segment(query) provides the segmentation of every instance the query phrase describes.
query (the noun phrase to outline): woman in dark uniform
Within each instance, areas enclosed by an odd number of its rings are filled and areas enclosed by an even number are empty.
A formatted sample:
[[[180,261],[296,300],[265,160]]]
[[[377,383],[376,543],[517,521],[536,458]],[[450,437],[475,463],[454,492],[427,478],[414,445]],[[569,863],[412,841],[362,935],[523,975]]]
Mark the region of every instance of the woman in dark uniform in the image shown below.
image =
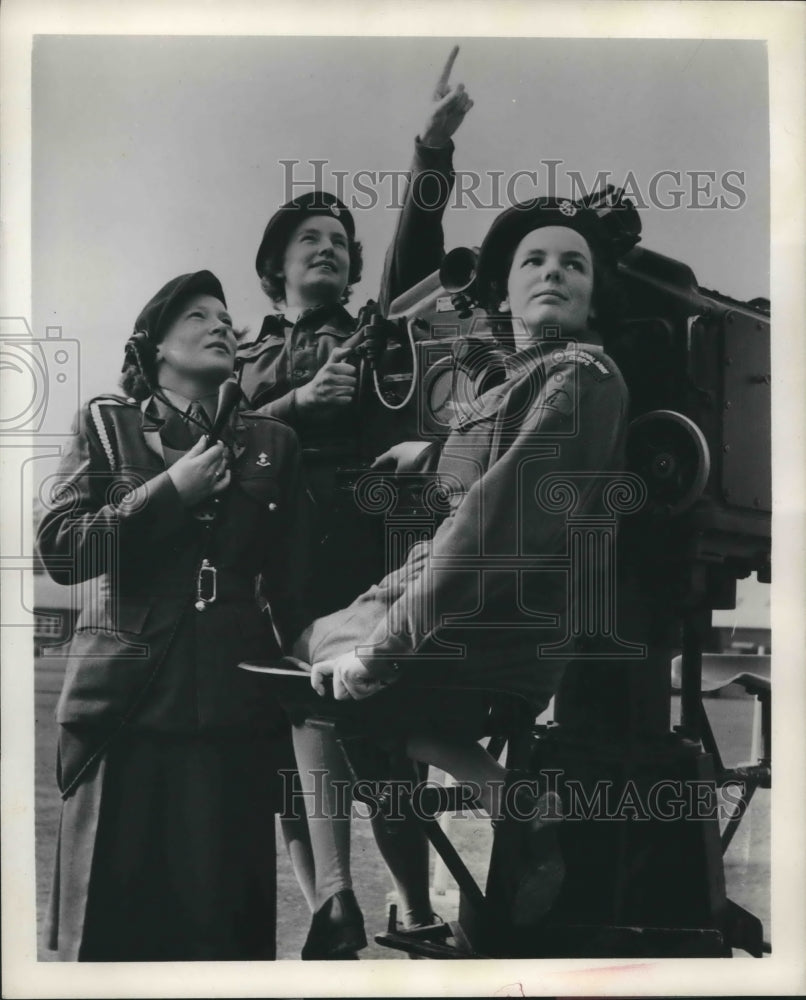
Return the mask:
[[[361,279],[363,260],[353,215],[342,201],[325,191],[310,191],[283,205],[268,221],[256,255],[256,272],[276,311],[265,317],[256,341],[241,345],[242,387],[252,407],[285,420],[299,433],[307,481],[315,502],[314,538],[307,596],[314,613],[322,615],[340,607],[376,578],[360,571],[370,554],[367,550],[363,560],[354,560],[355,550],[372,548],[376,522],[360,515],[351,498],[340,504],[338,470],[366,467],[375,454],[366,454],[364,435],[374,416],[358,409],[357,321],[346,308],[354,284]],[[438,268],[443,255],[442,217],[453,184],[452,137],[474,104],[461,83],[451,88],[448,81],[458,49],[454,47],[438,80],[422,134],[418,136],[402,210],[386,257],[379,299],[380,314],[387,315],[392,300]]]
[[[121,383],[126,396],[97,397],[79,412],[76,438],[64,459],[38,534],[39,551],[51,576],[61,583],[97,581],[85,603],[68,651],[68,665],[59,704],[59,780],[63,804],[47,940],[63,960],[114,961],[271,959],[275,948],[275,813],[279,808],[277,769],[288,765],[288,731],[282,715],[252,678],[235,668],[247,656],[280,655],[305,624],[301,598],[305,530],[299,447],[295,432],[276,418],[235,409],[221,427],[218,441],[207,446],[222,383],[233,373],[237,345],[221,284],[208,270],[170,280],[142,309],[127,345]]]
[[[353,215],[335,195],[312,190],[283,205],[268,221],[256,255],[256,272],[275,311],[265,317],[255,342],[241,345],[242,387],[253,408],[287,421],[299,434],[306,481],[314,500],[311,555],[305,591],[311,612],[320,616],[340,608],[384,572],[385,551],[382,524],[358,509],[351,492],[339,488],[341,471],[368,467],[374,455],[364,436],[381,414],[357,406],[359,371],[355,349],[360,338],[357,320],[347,309],[353,285],[361,279],[363,260]],[[378,307],[384,316],[395,298],[438,268],[444,252],[441,220],[453,185],[453,136],[474,104],[463,85],[448,83],[458,48],[454,46],[436,84],[423,128],[417,139],[404,201],[384,264]],[[408,824],[391,835],[381,817],[373,821],[373,831],[399,893],[402,919],[407,926],[431,922],[428,897],[428,844],[418,827]],[[313,874],[303,833],[289,844],[297,877],[309,903],[313,905]],[[312,957],[329,957],[329,944],[325,941]],[[403,429],[396,441],[410,432]]]
[[[607,487],[622,468],[628,401],[624,380],[603,349],[603,332],[607,330],[615,248],[594,209],[551,198],[512,207],[496,219],[482,246],[478,263],[479,298],[490,313],[511,315],[506,378],[457,423],[442,450],[436,478],[445,491],[449,512],[430,541],[413,546],[404,565],[342,610],[312,623],[294,652],[312,665],[311,685],[322,696],[329,677],[340,717],[361,725],[384,744],[396,739],[412,758],[435,765],[479,788],[481,805],[495,818],[499,813],[498,793],[507,771],[478,744],[487,708],[485,688],[522,694],[538,713],[548,702],[575,647],[570,622],[585,609],[576,598],[582,585],[561,559],[568,550],[568,513],[561,497],[575,494],[574,517],[607,517]],[[308,815],[317,870],[317,909],[308,939],[313,949],[333,922],[332,913],[346,913],[344,939],[359,940],[360,913],[354,900],[343,825]],[[347,777],[340,752],[325,729],[296,724],[294,738],[301,781],[309,789],[315,770],[324,770],[333,780]],[[516,917],[528,921],[545,910],[559,887],[563,869],[556,854],[535,858],[537,880],[524,878],[516,902]],[[320,888],[319,869],[330,873]]]

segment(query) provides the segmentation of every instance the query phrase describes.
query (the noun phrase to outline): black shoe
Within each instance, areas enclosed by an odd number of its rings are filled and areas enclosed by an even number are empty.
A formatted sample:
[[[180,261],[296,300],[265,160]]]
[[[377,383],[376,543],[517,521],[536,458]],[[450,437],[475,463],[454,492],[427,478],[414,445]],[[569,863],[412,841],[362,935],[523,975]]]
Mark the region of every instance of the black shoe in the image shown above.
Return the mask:
[[[334,894],[314,913],[310,929],[301,953],[302,960],[354,960],[358,957],[356,953],[367,946],[363,917],[352,890],[344,889]]]

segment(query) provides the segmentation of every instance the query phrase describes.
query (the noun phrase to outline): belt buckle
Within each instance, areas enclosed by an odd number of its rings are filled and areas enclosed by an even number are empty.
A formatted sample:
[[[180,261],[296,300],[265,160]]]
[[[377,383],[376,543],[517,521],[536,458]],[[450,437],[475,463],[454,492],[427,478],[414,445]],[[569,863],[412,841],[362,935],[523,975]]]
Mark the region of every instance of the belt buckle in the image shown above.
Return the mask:
[[[217,570],[208,559],[204,558],[197,574],[196,587],[196,597],[195,608],[199,611],[204,611],[208,605],[214,603],[217,597]]]

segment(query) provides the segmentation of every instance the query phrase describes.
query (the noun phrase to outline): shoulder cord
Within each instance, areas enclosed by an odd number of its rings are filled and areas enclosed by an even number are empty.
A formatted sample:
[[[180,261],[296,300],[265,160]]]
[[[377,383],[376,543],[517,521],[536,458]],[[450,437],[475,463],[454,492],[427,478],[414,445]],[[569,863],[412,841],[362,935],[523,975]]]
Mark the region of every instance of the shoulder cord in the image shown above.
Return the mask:
[[[111,472],[116,471],[117,464],[115,456],[99,406],[98,402],[91,402],[89,408],[95,429],[105,453]]]

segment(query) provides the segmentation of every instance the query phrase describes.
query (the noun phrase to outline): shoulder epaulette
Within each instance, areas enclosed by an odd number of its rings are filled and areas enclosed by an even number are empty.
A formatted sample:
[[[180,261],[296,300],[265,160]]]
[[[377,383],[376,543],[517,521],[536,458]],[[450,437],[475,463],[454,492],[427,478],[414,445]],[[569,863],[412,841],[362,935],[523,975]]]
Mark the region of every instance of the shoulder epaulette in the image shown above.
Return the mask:
[[[566,360],[580,365],[588,371],[599,380],[612,377],[614,372],[601,355],[593,353],[585,349],[571,345],[564,349]]]
[[[87,405],[99,404],[101,403],[111,405],[124,406],[139,406],[138,402],[133,397],[125,397],[114,394],[103,394],[92,398]]]

